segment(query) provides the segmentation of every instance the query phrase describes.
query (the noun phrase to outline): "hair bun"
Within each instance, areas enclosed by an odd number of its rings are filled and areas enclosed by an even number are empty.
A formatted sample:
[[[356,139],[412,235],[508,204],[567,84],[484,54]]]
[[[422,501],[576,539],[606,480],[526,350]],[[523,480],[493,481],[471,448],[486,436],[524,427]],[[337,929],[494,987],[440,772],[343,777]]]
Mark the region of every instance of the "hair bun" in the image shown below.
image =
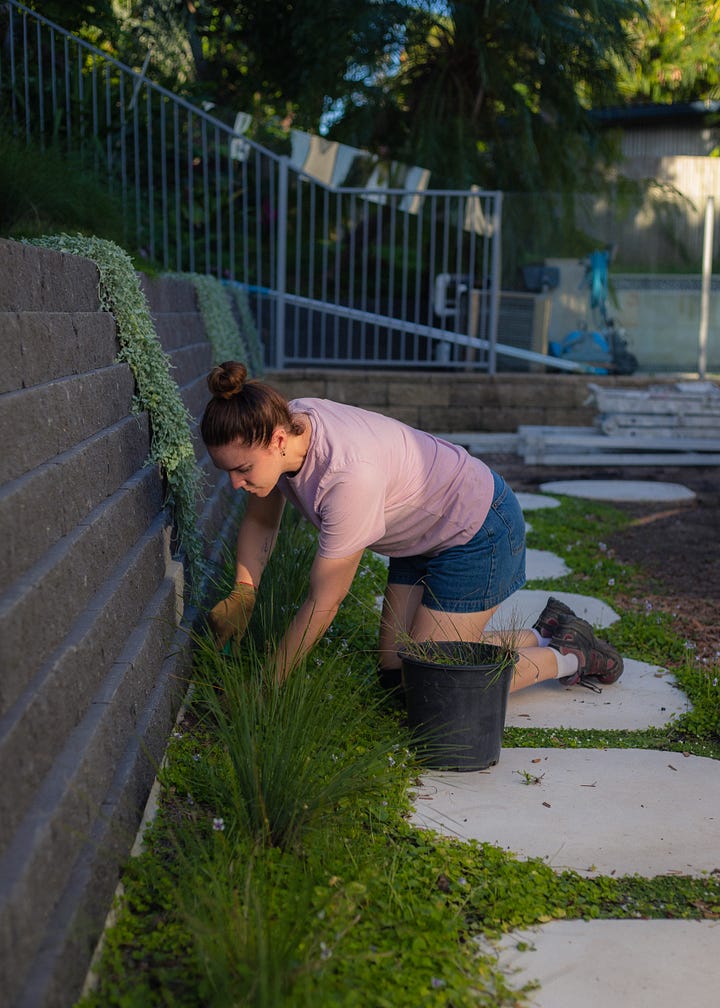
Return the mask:
[[[247,369],[242,363],[235,361],[228,361],[214,367],[207,379],[208,387],[212,395],[216,398],[229,400],[242,391],[247,377]]]

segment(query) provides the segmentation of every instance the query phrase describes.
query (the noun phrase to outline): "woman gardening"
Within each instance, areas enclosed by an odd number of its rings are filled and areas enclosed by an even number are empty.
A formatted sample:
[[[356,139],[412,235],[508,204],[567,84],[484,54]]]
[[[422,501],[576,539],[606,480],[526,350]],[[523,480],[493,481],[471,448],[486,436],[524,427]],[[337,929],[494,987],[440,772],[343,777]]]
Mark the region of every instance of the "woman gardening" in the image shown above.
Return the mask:
[[[237,536],[235,589],[212,609],[207,619],[219,647],[242,638],[249,622],[265,568],[274,546],[287,500],[319,530],[318,548],[311,568],[307,595],[280,641],[272,660],[275,676],[280,683],[326,631],[348,591],[366,547],[389,558],[388,580],[383,603],[378,651],[381,683],[389,688],[400,684],[399,648],[410,639],[419,642],[435,640],[501,643],[486,627],[497,607],[525,584],[525,523],[518,501],[501,476],[460,447],[377,413],[325,399],[301,398],[288,402],[264,382],[248,378],[244,364],[230,360],[214,368],[207,380],[212,395],[201,421],[201,434],[215,465],[228,473],[232,487],[249,495]],[[518,656],[510,689],[518,690],[544,680],[557,679],[565,685],[611,684],[623,673],[623,660],[616,650],[596,637],[590,624],[552,597],[533,627],[514,634],[513,647]]]

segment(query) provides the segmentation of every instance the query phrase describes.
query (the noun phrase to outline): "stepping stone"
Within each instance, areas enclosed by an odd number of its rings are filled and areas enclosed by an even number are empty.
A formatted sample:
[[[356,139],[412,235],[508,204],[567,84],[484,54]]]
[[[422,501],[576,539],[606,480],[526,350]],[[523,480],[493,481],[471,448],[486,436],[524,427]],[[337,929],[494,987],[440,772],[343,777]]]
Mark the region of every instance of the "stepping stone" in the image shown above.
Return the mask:
[[[544,608],[550,595],[546,589],[521,589],[501,604],[488,625],[492,629],[531,627]],[[568,605],[576,614],[589,622],[596,628],[608,627],[619,619],[618,614],[608,605],[592,597],[574,593],[558,591],[551,593],[554,597]]]
[[[684,693],[676,687],[674,677],[668,672],[658,666],[631,659],[624,659],[624,674],[616,683],[602,687],[602,693],[598,694],[580,685],[568,687],[554,681],[546,681],[510,694],[505,722],[507,726],[536,728],[560,728],[612,730],[641,730],[666,724],[691,706]]]
[[[544,508],[554,508],[560,506],[560,501],[555,498],[538,494],[522,492],[517,492],[516,496],[523,511],[543,509]]]
[[[494,844],[525,858],[542,858],[555,870],[572,869],[587,875],[614,875],[637,874],[647,877],[663,874],[699,875],[720,870],[720,777],[715,760],[672,752],[611,749],[606,750],[530,748],[504,748],[498,764],[488,770],[468,773],[436,772],[424,773],[414,798],[413,824],[445,834]]]
[[[527,548],[526,553],[526,575],[529,580],[549,579],[562,577],[570,573],[570,569],[560,557],[549,551]]]
[[[544,492],[576,497],[584,499],[624,502],[685,502],[695,499],[695,493],[683,485],[674,483],[656,482],[649,480],[632,481],[628,480],[568,480],[542,483],[540,489]]]
[[[562,920],[508,934],[497,943],[481,942],[483,951],[497,954],[499,966],[515,989],[533,981],[539,982],[540,989],[529,993],[527,1008],[653,1008],[676,1008],[680,1005],[704,1008],[717,1004],[720,984],[720,921],[646,920]]]

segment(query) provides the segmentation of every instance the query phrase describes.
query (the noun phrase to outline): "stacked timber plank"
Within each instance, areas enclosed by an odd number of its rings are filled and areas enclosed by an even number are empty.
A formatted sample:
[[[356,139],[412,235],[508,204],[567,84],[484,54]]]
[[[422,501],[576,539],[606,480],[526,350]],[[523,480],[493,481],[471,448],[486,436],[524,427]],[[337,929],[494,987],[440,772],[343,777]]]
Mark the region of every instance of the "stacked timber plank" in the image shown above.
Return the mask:
[[[599,410],[594,427],[522,426],[518,428],[517,451],[528,465],[720,465],[720,388],[710,382],[696,381],[654,386],[636,390],[608,388],[590,384],[589,388]]]
[[[596,424],[604,434],[697,439],[701,438],[720,439],[720,388],[708,381],[696,381],[654,386],[640,390],[625,390],[601,387],[595,384],[588,385],[599,411]]]

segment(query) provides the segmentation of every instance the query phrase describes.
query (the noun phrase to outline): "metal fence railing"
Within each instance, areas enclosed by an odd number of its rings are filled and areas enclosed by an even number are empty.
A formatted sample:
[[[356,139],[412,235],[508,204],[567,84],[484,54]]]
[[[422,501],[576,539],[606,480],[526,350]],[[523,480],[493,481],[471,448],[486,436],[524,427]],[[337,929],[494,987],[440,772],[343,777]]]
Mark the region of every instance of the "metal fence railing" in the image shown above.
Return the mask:
[[[0,5],[0,85],[5,129],[42,149],[51,145],[71,153],[103,180],[122,205],[128,247],[139,249],[165,271],[205,273],[242,284],[250,294],[270,366],[442,367],[496,371],[498,353],[531,361],[546,359],[523,346],[499,345],[501,192],[330,187],[293,166],[289,158],[264,149],[206,111],[167,90],[14,0]]]

